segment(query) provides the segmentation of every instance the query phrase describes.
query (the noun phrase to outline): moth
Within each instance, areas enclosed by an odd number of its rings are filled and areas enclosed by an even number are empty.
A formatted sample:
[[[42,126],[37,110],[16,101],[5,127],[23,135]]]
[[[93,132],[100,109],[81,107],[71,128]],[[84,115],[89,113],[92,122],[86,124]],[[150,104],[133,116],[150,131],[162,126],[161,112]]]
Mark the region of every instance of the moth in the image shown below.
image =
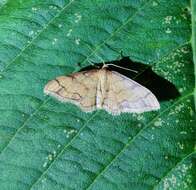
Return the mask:
[[[67,76],[60,76],[53,80],[49,81],[46,85],[44,89],[44,93],[48,95],[52,96],[63,102],[70,102],[80,107],[83,111],[87,112],[91,112],[97,109],[103,109],[113,115],[118,115],[124,112],[135,113],[139,113],[156,110],[160,109],[160,105],[157,99],[153,93],[149,90],[143,86],[127,77],[115,71],[110,71],[105,66],[100,69],[94,69],[87,71],[78,72]]]

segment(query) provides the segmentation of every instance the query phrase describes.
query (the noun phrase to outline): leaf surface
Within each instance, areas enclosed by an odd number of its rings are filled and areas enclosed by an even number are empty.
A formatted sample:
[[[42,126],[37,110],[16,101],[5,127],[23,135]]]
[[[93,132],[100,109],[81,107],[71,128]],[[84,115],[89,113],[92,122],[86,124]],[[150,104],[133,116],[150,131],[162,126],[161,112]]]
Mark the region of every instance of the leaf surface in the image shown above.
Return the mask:
[[[116,190],[120,189],[147,190],[187,189],[192,190],[196,188],[194,181],[195,173],[195,130],[194,89],[194,68],[192,56],[190,39],[191,31],[190,24],[191,20],[188,1],[180,0],[153,0],[123,1],[89,0],[73,1],[59,0],[9,0],[0,2],[0,144],[0,185],[2,190],[59,190],[71,189]],[[103,111],[97,111],[86,114],[77,107],[71,104],[63,104],[43,94],[44,85],[50,80],[60,75],[65,75],[78,71],[86,66],[90,65],[90,61],[96,62],[116,60],[120,58],[120,52],[134,60],[151,66],[155,72],[175,85],[182,96],[173,100],[161,102],[161,109],[157,112],[150,112],[142,114],[124,114],[114,117]]]

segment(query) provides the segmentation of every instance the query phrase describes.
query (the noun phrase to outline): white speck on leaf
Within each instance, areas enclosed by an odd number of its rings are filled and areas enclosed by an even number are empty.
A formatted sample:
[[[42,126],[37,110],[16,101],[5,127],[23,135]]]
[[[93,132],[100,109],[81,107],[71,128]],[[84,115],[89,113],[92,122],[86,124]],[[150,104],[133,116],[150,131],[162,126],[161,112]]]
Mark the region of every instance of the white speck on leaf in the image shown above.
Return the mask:
[[[75,23],[77,23],[81,20],[82,16],[78,13],[73,14],[75,15],[76,19],[75,18]]]
[[[66,130],[65,128],[64,132],[66,136],[66,138],[69,138],[70,136],[71,135],[77,132],[78,131],[74,129]]]
[[[140,128],[141,126],[142,128],[142,124],[140,122],[137,126]]]
[[[43,167],[45,168],[47,166],[47,162],[44,162]]]
[[[177,123],[179,123],[179,120],[177,119],[174,121]]]
[[[50,9],[56,10],[58,8],[56,6],[50,5],[49,8]]]
[[[68,38],[70,36],[73,30],[74,29],[69,29],[68,33],[66,35]]]
[[[79,45],[80,43],[80,39],[76,39],[75,41],[76,45]]]
[[[31,36],[35,33],[34,32],[32,29],[29,33],[29,36]]]
[[[179,91],[181,94],[183,92],[183,88],[180,88]]]
[[[168,34],[170,34],[172,32],[170,28],[167,28],[165,32]]]
[[[44,178],[40,181],[43,183],[47,182],[46,181],[46,178]]]
[[[55,45],[58,40],[57,38],[54,38],[52,44]]]
[[[161,126],[163,122],[162,121],[160,118],[158,120],[154,122],[154,126],[159,127]]]
[[[182,135],[186,135],[188,133],[185,131],[181,131],[180,134]]]
[[[53,154],[53,156],[56,157],[56,151],[54,149]]]
[[[177,143],[179,147],[181,150],[184,149],[184,144],[179,142]]]
[[[181,112],[185,105],[183,104],[184,103],[180,104],[175,107],[175,111],[178,113],[179,112]]]
[[[49,154],[48,156],[48,160],[51,161],[53,158],[52,154]]]
[[[171,24],[172,18],[174,17],[170,16],[166,16],[164,19],[164,23],[167,24]]]
[[[32,11],[37,11],[37,8],[36,7],[32,7]]]
[[[158,3],[155,1],[153,1],[152,5],[153,7],[158,6]]]
[[[138,119],[139,121],[144,119],[143,115],[138,115],[137,117],[137,121]]]
[[[186,20],[187,20],[187,15],[183,13],[182,15],[181,13],[181,17]]]
[[[167,179],[167,177],[164,181],[163,190],[168,190],[169,188],[169,184],[166,179]]]

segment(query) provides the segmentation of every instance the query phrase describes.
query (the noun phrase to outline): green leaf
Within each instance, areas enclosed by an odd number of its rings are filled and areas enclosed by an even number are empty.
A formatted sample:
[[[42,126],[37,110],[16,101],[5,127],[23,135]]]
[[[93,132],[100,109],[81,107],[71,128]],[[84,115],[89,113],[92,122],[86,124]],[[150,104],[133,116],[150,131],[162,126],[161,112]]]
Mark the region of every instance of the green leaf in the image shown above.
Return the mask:
[[[192,190],[196,189],[195,179],[195,139],[194,80],[194,68],[190,41],[191,31],[190,5],[188,1],[180,0],[152,0],[125,1],[115,0],[111,1],[103,0],[38,0],[8,0],[0,4],[0,149],[0,187],[4,190],[65,190],[69,189],[118,190],[175,190]],[[101,62],[100,57],[105,61],[120,59],[120,52],[136,61],[140,61],[151,66],[156,73],[174,84],[181,94],[179,98],[161,102],[161,109],[156,112],[150,112],[142,114],[122,114],[118,116],[113,116],[103,111],[96,111],[92,113],[84,113],[77,107],[71,104],[63,104],[43,94],[44,85],[50,80],[60,75],[65,75],[77,71],[86,66],[90,65],[89,61]],[[81,62],[81,67],[77,64]]]

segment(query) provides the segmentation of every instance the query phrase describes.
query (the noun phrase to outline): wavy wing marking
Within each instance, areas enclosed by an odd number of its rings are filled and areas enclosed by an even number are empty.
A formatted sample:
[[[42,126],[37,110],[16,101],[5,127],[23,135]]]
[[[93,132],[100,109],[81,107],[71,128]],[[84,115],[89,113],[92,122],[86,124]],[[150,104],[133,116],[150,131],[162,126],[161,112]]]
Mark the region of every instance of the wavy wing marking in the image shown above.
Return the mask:
[[[53,80],[48,82],[44,89],[45,94],[47,94],[57,98],[59,100],[63,102],[70,102],[75,104],[81,107],[81,109],[87,112],[93,111],[96,107],[96,89],[98,81],[98,77],[99,77],[97,70],[93,70],[89,71],[80,72],[67,76],[60,76]]]
[[[154,94],[149,90],[143,86],[121,74],[117,72],[112,71],[108,71],[107,74],[107,86],[106,88],[108,89],[106,95],[104,99],[104,103],[103,108],[107,111],[115,115],[120,113],[123,112],[140,113],[159,109],[160,107],[159,103]]]

